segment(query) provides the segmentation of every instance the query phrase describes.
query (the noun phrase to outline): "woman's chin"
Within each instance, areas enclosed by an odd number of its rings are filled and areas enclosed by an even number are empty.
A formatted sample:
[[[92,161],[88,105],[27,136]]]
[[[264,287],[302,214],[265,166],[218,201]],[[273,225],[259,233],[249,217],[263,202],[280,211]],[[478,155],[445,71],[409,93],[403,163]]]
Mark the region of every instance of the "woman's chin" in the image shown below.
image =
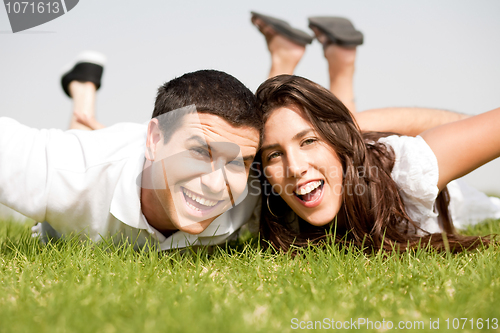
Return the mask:
[[[311,214],[303,214],[305,215],[300,217],[310,224],[314,226],[320,227],[328,224],[334,220],[339,210],[335,210],[331,209],[333,210],[325,211],[323,210],[315,212]]]
[[[330,219],[326,219],[328,220],[322,219],[312,219],[306,220],[308,223],[314,226],[320,227],[325,225],[331,222],[334,218]]]
[[[178,230],[184,232],[194,235],[200,234],[201,233],[209,226],[212,221],[216,219],[216,217],[212,217],[212,218],[199,222],[192,223],[178,227]]]

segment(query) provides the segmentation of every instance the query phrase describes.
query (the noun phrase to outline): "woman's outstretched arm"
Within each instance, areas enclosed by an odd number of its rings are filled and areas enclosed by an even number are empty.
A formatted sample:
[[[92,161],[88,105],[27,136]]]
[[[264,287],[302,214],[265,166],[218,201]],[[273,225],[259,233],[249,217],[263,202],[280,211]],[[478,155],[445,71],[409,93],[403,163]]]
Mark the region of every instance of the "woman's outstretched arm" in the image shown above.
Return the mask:
[[[443,189],[450,181],[463,176],[486,163],[500,156],[500,107],[491,111],[472,117],[433,128],[424,132],[421,135],[433,151],[437,158],[439,169],[439,174],[438,189]]]

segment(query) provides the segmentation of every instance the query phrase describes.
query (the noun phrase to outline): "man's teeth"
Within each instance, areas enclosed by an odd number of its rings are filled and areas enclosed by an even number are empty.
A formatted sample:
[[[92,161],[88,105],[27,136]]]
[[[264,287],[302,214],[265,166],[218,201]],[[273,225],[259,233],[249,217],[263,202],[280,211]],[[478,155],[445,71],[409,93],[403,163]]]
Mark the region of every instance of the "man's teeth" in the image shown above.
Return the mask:
[[[199,211],[201,210],[197,208],[191,204],[187,202],[185,203],[191,208],[197,211]]]
[[[320,186],[322,183],[322,181],[317,181],[309,183],[307,186],[301,188],[300,190],[294,192],[298,195],[304,195],[309,193]]]
[[[210,207],[215,206],[218,202],[219,201],[214,201],[202,198],[198,196],[192,192],[188,191],[187,189],[183,189],[184,194],[191,198],[193,200],[205,206]],[[192,205],[191,205],[188,203],[189,207],[197,209]]]

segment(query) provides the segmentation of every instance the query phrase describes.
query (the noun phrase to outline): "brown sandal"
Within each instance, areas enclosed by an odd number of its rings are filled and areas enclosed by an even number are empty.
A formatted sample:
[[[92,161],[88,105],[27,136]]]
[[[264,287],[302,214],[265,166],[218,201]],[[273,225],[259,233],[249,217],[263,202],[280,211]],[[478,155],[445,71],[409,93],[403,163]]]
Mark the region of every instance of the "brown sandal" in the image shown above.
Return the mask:
[[[261,19],[263,21],[279,34],[297,44],[304,46],[311,43],[313,39],[309,34],[301,30],[291,27],[290,24],[285,21],[269,16],[261,14],[255,12],[251,12],[253,19],[253,17]]]
[[[330,44],[335,44],[341,46],[357,46],[363,44],[363,35],[360,31],[356,30],[350,20],[340,17],[309,17],[309,27],[318,29],[321,32],[329,39],[323,44],[324,48]]]

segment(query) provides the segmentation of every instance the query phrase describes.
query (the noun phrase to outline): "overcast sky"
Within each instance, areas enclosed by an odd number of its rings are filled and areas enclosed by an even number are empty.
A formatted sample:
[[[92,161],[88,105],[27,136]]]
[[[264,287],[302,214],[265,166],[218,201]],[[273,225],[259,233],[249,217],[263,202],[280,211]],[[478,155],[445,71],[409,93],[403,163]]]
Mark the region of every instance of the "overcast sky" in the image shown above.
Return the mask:
[[[61,89],[59,81],[62,69],[82,50],[96,50],[105,54],[108,60],[97,104],[98,118],[105,126],[124,121],[144,122],[150,117],[157,87],[172,78],[194,70],[211,68],[225,71],[237,77],[254,91],[266,77],[270,63],[264,39],[250,23],[250,10],[279,17],[307,31],[307,17],[321,15],[346,16],[365,34],[365,44],[359,48],[355,85],[357,103],[360,110],[388,106],[417,106],[441,108],[471,114],[477,114],[500,106],[500,0],[474,1],[396,1],[248,1],[82,0],[73,10],[55,20],[21,33],[12,34],[5,9],[0,7],[0,116],[9,116],[36,128],[67,128],[72,105]],[[324,85],[328,82],[326,66],[319,43],[313,42],[295,72]],[[486,191],[500,193],[500,161],[497,160],[468,178],[468,182]]]

